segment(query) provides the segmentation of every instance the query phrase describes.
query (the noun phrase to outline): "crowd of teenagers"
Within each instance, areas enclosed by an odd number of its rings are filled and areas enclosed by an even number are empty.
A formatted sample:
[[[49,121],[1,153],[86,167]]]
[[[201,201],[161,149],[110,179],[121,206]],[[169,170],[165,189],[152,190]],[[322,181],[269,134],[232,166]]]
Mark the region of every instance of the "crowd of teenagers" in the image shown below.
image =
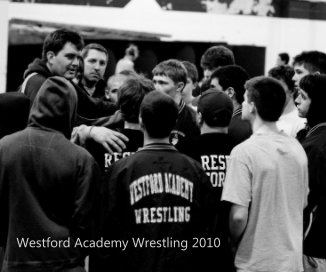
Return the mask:
[[[85,46],[81,35],[68,29],[59,29],[46,36],[43,45],[42,58],[35,59],[27,68],[18,91],[0,94],[0,264],[2,272],[57,271],[71,272],[124,271],[161,272],[186,271],[257,272],[326,272],[326,54],[318,51],[305,51],[294,57],[292,65],[282,63],[269,70],[268,75],[250,78],[246,70],[238,65],[231,50],[223,46],[214,46],[206,50],[201,59],[204,78],[199,81],[197,67],[191,62],[173,59],[162,61],[156,65],[149,79],[134,70],[134,63],[139,53],[136,45],[129,46],[115,73],[106,82],[104,75],[109,58],[108,51],[100,44],[92,43]]]

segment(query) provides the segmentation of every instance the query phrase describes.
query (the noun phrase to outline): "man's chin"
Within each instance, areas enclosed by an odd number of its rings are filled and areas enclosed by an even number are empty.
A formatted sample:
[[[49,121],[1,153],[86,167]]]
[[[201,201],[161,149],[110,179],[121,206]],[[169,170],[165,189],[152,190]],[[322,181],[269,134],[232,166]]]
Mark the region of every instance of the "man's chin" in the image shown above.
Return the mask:
[[[75,74],[72,74],[68,73],[64,75],[64,79],[65,78],[68,80],[73,80],[71,79],[75,78]]]

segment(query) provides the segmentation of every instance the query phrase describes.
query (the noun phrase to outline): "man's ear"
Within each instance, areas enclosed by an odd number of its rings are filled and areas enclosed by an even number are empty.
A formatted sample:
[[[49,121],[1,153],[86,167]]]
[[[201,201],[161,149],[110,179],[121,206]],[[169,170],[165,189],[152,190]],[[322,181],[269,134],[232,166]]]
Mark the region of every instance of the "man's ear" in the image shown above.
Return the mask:
[[[253,101],[249,103],[250,107],[249,112],[252,114],[256,112],[256,107],[254,102]]]
[[[176,85],[177,87],[176,91],[181,93],[183,90],[185,86],[186,85],[182,82],[178,82]]]
[[[228,87],[225,91],[226,94],[232,99],[235,95],[235,91],[233,87]]]
[[[55,55],[53,51],[48,51],[46,54],[46,58],[48,63],[51,64],[52,64],[54,59]]]
[[[141,117],[140,114],[138,118],[139,120],[139,124],[142,130],[144,129],[144,127],[143,122]]]

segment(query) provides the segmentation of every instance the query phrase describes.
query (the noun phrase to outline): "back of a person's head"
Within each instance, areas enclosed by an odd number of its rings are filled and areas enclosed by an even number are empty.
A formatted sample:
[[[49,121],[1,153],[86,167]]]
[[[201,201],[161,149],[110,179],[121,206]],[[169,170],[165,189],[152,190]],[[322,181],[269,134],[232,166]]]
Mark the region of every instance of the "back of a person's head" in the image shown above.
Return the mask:
[[[66,138],[70,139],[71,133],[75,121],[77,109],[77,94],[72,82],[62,77],[56,76],[54,77],[50,77],[43,83],[38,92],[32,105],[29,117],[29,126],[40,127],[52,129],[63,133]]]
[[[194,83],[198,82],[198,71],[195,65],[192,63],[188,61],[182,61],[182,63],[186,69],[187,70],[187,74],[188,76],[193,82]]]
[[[63,28],[55,31],[49,34],[48,35],[45,39],[43,45],[42,56],[43,60],[46,60],[46,56],[47,52],[51,51],[55,54],[56,54],[61,50],[62,50],[66,43],[69,42],[76,46],[77,50],[82,50],[84,43],[83,38],[76,32]]]
[[[307,75],[301,79],[299,85],[301,89],[307,93],[311,101],[308,112],[306,117],[309,125],[313,126],[326,121],[326,109],[325,105],[326,97],[326,75],[320,74],[311,74]]]
[[[233,109],[233,104],[230,98],[225,92],[214,89],[209,89],[201,95],[198,102],[198,106],[197,110],[202,116],[203,121],[210,127],[225,127],[229,126],[232,117]]]
[[[279,56],[280,58],[284,63],[286,66],[288,64],[290,59],[289,54],[284,52],[285,53],[280,53]]]
[[[269,76],[276,79],[283,81],[287,86],[290,92],[294,92],[294,82],[292,79],[295,73],[294,70],[294,68],[290,66],[286,66],[282,65],[283,66],[277,66],[269,70],[268,75]]]
[[[140,109],[140,115],[142,119],[143,126],[149,136],[153,138],[161,139],[165,138],[169,136],[172,130],[175,125],[178,114],[178,109],[177,105],[173,99],[169,96],[159,91],[152,91],[144,97]]]
[[[185,67],[182,63],[181,61],[174,59],[170,59],[165,61],[161,62],[155,66],[152,72],[153,76],[164,76],[168,77],[176,84],[180,82],[183,82],[185,86],[187,82],[187,71]]]
[[[216,69],[212,74],[210,79],[217,78],[219,83],[225,92],[225,90],[230,87],[234,88],[235,94],[235,98],[240,105],[243,101],[243,96],[245,92],[244,83],[249,79],[249,75],[248,74],[241,66],[235,65],[229,65]]]
[[[213,70],[219,67],[229,65],[235,64],[235,61],[233,52],[229,49],[224,46],[213,46],[206,50],[201,59],[201,65],[203,69],[208,68],[206,69]]]
[[[311,73],[319,72],[323,74],[326,74],[326,54],[322,52],[318,51],[305,51],[300,54],[294,57],[293,64],[293,66],[298,65],[303,65],[305,69],[306,69]]]
[[[118,105],[125,121],[133,123],[139,123],[139,118],[140,106],[143,99],[146,94],[154,90],[154,86],[151,80],[147,79],[139,75],[138,78],[131,78],[126,81],[120,88],[118,92]]]
[[[91,44],[87,44],[82,50],[82,51],[81,55],[84,60],[88,55],[88,52],[91,50],[96,50],[102,52],[106,54],[108,60],[108,52],[106,48],[100,44],[96,43],[89,43]]]
[[[257,112],[261,119],[265,121],[272,122],[277,121],[282,114],[286,98],[285,92],[283,87],[279,81],[271,77],[259,76],[251,79],[246,82],[245,87],[247,91],[248,99],[249,102],[254,102]]]

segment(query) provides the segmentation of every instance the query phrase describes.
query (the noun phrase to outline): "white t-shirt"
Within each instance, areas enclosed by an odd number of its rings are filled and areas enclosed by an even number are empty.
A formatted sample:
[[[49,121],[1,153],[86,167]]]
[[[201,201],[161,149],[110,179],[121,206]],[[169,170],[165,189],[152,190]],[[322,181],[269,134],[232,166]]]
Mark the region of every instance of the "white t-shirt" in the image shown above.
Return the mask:
[[[299,117],[297,108],[294,108],[292,111],[282,115],[276,123],[278,128],[285,133],[290,136],[295,137],[300,130],[304,128],[306,123],[306,119],[304,118]]]
[[[303,214],[303,210],[307,202],[308,186],[308,179],[307,158],[305,152],[297,140],[281,132],[277,133],[262,133],[258,131],[247,140],[235,147],[230,156],[223,192],[222,199],[242,206],[249,207],[249,213],[248,222],[236,254],[235,263],[237,271],[292,272],[303,271],[302,260]]]

